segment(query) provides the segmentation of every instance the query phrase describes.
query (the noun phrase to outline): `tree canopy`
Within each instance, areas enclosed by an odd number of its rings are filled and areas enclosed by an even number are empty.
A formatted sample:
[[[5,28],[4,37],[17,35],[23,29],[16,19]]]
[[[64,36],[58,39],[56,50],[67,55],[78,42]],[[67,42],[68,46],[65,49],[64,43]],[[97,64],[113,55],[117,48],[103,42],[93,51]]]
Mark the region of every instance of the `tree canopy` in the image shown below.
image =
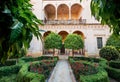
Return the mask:
[[[93,16],[99,21],[103,24],[107,24],[110,28],[113,33],[117,35],[120,35],[120,0],[92,0],[91,3],[91,11]]]
[[[46,37],[44,42],[45,46],[44,44],[45,49],[60,49],[62,46],[62,40],[61,36],[55,33],[52,33],[47,36]]]
[[[65,47],[66,48],[75,50],[74,49],[78,50],[76,49],[80,49],[84,47],[84,43],[80,35],[74,34],[69,34],[66,38],[64,43]]]
[[[41,24],[41,21],[37,19],[37,18],[32,12],[32,6],[29,2],[31,1],[29,0],[0,0],[0,45],[1,43],[0,48],[0,60],[2,60],[2,61],[8,58],[9,56],[17,54],[22,54],[24,50],[25,53],[26,51],[29,46],[30,41],[31,41],[33,33],[38,39],[41,36],[39,32],[38,24]]]
[[[106,46],[113,46],[118,50],[119,50],[120,53],[120,36],[111,35],[108,39],[106,43]]]

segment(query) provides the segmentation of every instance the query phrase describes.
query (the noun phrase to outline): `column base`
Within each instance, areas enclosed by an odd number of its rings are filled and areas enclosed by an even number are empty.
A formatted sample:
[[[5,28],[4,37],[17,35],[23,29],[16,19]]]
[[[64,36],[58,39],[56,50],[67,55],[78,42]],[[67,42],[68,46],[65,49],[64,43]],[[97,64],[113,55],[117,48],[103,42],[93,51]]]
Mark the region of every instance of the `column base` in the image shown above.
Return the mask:
[[[27,56],[34,57],[38,57],[43,55],[42,52],[29,52],[25,55]]]

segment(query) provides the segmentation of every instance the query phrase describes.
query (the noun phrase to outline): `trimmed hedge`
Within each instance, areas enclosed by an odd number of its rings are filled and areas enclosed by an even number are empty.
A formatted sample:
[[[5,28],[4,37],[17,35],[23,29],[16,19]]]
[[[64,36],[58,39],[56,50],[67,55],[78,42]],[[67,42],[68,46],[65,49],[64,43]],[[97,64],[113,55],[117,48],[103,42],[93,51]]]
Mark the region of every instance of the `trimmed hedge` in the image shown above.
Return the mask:
[[[106,71],[107,71],[109,76],[112,78],[113,78],[119,82],[120,82],[120,69],[113,68],[108,66],[106,69]]]
[[[54,60],[53,66],[54,65],[57,63],[58,59],[58,57],[45,57],[47,56],[40,58],[41,57],[36,58],[35,57],[36,60],[33,58],[29,57],[31,58],[22,58],[18,61],[21,63],[25,63],[20,70],[17,76],[17,82],[45,82],[46,77],[45,79],[45,76],[47,75],[43,74],[40,74],[32,72],[29,71],[30,67],[31,64],[35,64],[42,63],[42,59],[44,61],[53,61]],[[35,61],[33,62],[30,61],[33,61],[33,59]],[[38,58],[39,58],[39,62],[38,59]],[[48,72],[47,69],[46,71]]]
[[[97,74],[90,75],[84,76],[86,75],[80,75],[80,82],[109,82],[109,81],[108,77],[107,72],[102,69],[103,70],[99,70]]]
[[[31,63],[27,63],[23,65],[19,72],[17,76],[17,82],[29,82],[33,82],[34,80],[35,79],[39,80],[39,82],[45,82],[45,78],[43,74],[33,73],[28,71],[30,64]],[[32,81],[32,80],[33,80],[33,81]]]
[[[56,60],[57,61],[59,59],[58,56],[53,56],[55,57],[51,56],[52,57],[48,56],[42,56],[34,58],[32,57],[23,57],[19,59],[19,63],[23,63],[36,61],[45,60],[45,59],[48,60]]]
[[[112,60],[116,60],[120,57],[119,53],[115,47],[111,46],[106,46],[102,48],[101,48],[100,52],[99,50],[100,57],[107,59],[108,61]]]
[[[8,76],[12,74],[17,74],[19,71],[21,67],[20,65],[11,65],[13,66],[8,66],[0,67],[0,78],[3,76]]]
[[[4,77],[0,78],[0,82],[16,82],[16,78],[17,74],[13,74],[8,76],[2,76]]]
[[[120,59],[119,61],[115,60],[117,61],[111,61],[109,62],[109,66],[115,68],[120,69]]]
[[[69,57],[68,60],[71,61],[82,61],[80,60],[85,61],[92,62],[99,63],[99,65],[105,68],[107,65],[107,60],[103,58],[95,58],[83,57]]]
[[[99,63],[99,66],[97,67],[98,71],[96,74],[88,75],[80,75],[80,77],[79,81],[82,82],[109,82],[108,75],[106,71],[103,69],[107,67],[107,60],[106,60],[102,58],[95,58],[81,57],[69,57],[69,59],[70,63],[75,62],[76,62],[80,61],[90,65],[93,65],[94,61],[95,63]]]
[[[3,63],[0,63],[0,67],[7,66],[15,65],[16,64],[16,60],[8,60]]]

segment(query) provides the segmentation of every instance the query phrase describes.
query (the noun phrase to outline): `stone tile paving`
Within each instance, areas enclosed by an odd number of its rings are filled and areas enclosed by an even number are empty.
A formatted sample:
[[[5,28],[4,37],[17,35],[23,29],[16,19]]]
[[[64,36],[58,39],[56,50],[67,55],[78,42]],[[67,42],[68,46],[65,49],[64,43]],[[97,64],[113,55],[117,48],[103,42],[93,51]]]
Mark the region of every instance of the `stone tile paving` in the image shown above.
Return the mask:
[[[56,67],[54,69],[52,74],[51,75],[50,80],[49,78],[48,82],[76,82],[73,74],[70,66],[67,60],[59,60],[57,63]]]
[[[49,80],[47,81],[50,82],[76,82],[76,81],[71,68],[67,60],[68,59],[68,55],[60,55],[59,58],[60,59],[54,69]],[[119,82],[111,78],[109,78],[110,82]]]

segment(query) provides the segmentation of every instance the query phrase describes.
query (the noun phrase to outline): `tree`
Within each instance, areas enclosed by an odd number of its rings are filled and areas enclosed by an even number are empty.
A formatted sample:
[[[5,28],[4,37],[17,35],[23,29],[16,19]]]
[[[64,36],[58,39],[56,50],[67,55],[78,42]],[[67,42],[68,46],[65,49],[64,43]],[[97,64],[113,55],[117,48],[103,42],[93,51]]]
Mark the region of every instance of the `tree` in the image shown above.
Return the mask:
[[[39,31],[38,24],[42,24],[40,20],[38,20],[36,16],[32,13],[32,6],[29,2],[31,1],[29,0],[0,0],[0,59],[1,61],[5,61],[5,60],[10,57],[9,56],[17,54],[22,54],[24,50],[25,53],[26,51],[29,47],[30,42],[32,38],[32,35],[34,35],[38,38],[40,38],[41,35]]]
[[[120,53],[120,36],[111,35],[108,39],[106,43],[106,46],[114,46]]]
[[[62,40],[61,36],[55,33],[53,33],[49,34],[45,39],[44,44],[45,49],[53,49],[53,55],[54,57],[55,49],[60,49],[62,46]]]
[[[84,46],[84,43],[80,35],[74,34],[69,34],[66,38],[64,43],[65,47],[65,48],[72,49],[72,53],[75,49],[77,50],[82,48],[83,50]],[[73,53],[73,55],[74,55],[74,54]]]
[[[91,3],[91,11],[93,16],[99,21],[103,24],[105,24],[109,25],[110,29],[112,30],[115,35],[120,35],[120,0],[92,0]]]
[[[102,48],[101,48],[99,53],[100,55],[100,57],[104,58],[109,61],[111,60],[115,60],[119,59],[120,55],[116,48],[112,46],[106,46]]]

